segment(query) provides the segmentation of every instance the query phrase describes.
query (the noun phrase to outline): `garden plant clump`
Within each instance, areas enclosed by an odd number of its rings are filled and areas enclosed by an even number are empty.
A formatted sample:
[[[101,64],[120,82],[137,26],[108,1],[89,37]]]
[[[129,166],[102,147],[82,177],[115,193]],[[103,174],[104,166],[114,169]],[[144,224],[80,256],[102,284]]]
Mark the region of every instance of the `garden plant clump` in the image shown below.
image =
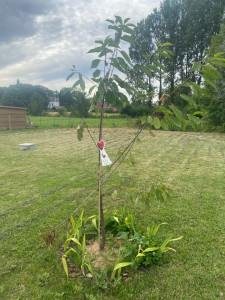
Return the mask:
[[[177,252],[167,244],[182,239],[182,237],[173,239],[171,235],[163,239],[157,235],[159,227],[167,223],[163,223],[156,226],[148,227],[144,230],[137,228],[132,213],[131,215],[125,207],[115,211],[110,214],[106,214],[105,221],[105,226],[107,237],[106,247],[104,251],[100,251],[97,243],[97,228],[98,216],[94,215],[85,219],[83,217],[83,211],[77,220],[71,217],[70,222],[70,227],[67,234],[67,239],[64,245],[64,253],[62,257],[63,264],[67,277],[70,277],[68,265],[74,265],[77,274],[92,278],[98,282],[98,278],[105,276],[104,280],[108,283],[121,278],[121,269],[128,267],[136,269],[142,266],[145,267],[155,264],[159,264],[163,261],[164,255],[167,251],[171,250]]]

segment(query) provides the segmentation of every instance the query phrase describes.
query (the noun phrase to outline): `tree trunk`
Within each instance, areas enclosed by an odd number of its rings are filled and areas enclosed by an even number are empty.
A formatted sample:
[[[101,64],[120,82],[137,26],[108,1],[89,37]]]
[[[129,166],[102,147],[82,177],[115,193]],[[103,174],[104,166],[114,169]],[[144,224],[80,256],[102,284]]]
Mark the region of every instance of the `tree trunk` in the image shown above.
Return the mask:
[[[98,238],[100,250],[103,250],[105,245],[105,227],[104,220],[103,205],[102,196],[101,177],[101,163],[100,150],[99,153],[99,159],[98,164],[99,162],[98,169],[98,188],[99,192],[98,207],[99,213],[98,232]],[[102,133],[103,115],[104,97],[103,97],[101,105],[100,114],[99,134],[99,141],[103,140],[102,139]]]

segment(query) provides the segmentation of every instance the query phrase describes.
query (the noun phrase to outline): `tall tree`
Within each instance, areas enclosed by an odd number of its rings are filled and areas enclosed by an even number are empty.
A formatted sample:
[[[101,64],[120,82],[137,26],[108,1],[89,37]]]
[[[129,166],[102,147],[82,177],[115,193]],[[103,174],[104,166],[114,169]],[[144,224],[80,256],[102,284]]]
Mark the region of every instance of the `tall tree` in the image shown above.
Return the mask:
[[[80,91],[75,90],[73,91],[72,92],[73,100],[73,104],[71,107],[71,112],[72,116],[84,118],[84,117],[88,117],[88,113],[91,105],[89,98],[88,99],[85,93]]]
[[[174,45],[170,48],[174,54],[170,59],[162,57],[158,62],[166,66],[167,72],[166,76],[162,77],[159,72],[157,76],[153,73],[154,78],[150,81],[151,85],[157,85],[159,89],[159,99],[162,95],[162,89],[167,89],[167,91],[172,91],[177,83],[182,82],[193,74],[192,67],[195,62],[201,63],[203,60],[204,51],[208,49],[210,44],[210,40],[212,36],[219,31],[219,26],[222,18],[225,5],[225,0],[164,0],[161,4],[159,9],[155,9],[153,13],[143,20],[138,24],[134,34],[135,42],[130,48],[130,53],[132,60],[136,63],[142,63],[145,55],[151,55],[157,42],[169,42]],[[191,79],[199,84],[201,83],[201,76],[193,76]],[[173,102],[174,94],[169,100]]]
[[[74,98],[71,91],[71,88],[62,88],[59,93],[59,99],[60,105],[65,107],[68,111],[70,111],[72,106],[74,103]]]

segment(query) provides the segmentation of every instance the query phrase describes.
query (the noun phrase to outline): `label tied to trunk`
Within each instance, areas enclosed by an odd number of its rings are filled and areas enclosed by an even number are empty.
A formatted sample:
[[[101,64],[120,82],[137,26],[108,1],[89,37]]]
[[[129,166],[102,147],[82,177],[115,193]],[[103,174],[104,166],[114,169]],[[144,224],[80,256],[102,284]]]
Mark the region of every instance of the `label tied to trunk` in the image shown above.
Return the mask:
[[[97,143],[97,146],[100,152],[101,159],[102,165],[102,166],[106,166],[112,164],[112,163],[107,154],[104,148],[105,144],[103,140],[101,140],[101,141]]]

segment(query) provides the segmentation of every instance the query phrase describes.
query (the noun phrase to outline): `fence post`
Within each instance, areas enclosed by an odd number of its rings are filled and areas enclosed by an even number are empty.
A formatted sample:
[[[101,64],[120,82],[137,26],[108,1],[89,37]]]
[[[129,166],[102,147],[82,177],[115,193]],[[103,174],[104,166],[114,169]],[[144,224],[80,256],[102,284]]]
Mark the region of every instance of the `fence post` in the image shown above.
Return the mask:
[[[48,115],[47,117],[47,130],[48,128]]]
[[[40,117],[40,129],[41,127],[41,115]]]
[[[9,125],[9,130],[13,129],[11,127],[11,120],[10,115],[8,115]]]
[[[60,128],[62,128],[62,118],[61,116],[60,124]]]

